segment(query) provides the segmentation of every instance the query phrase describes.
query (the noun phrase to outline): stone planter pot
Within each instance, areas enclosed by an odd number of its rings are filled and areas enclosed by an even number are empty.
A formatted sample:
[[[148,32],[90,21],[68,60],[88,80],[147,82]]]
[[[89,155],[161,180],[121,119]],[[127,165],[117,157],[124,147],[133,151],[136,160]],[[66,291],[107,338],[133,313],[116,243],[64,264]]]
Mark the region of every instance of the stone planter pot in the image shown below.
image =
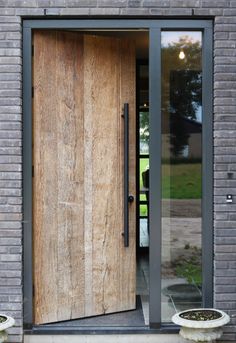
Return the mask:
[[[0,317],[4,317],[7,319],[4,322],[0,323],[0,343],[5,342],[7,338],[7,332],[5,330],[11,327],[15,324],[15,320],[11,317],[4,314],[1,314],[0,312]]]
[[[222,327],[230,321],[230,317],[224,312],[219,310],[207,308],[199,309],[192,309],[180,312],[176,314],[172,317],[172,321],[176,324],[181,326],[179,334],[185,339],[190,340],[194,342],[211,342],[221,337],[223,333]],[[182,318],[181,315],[188,312],[205,311],[212,311],[218,313],[220,317],[216,319],[204,320],[193,320]]]

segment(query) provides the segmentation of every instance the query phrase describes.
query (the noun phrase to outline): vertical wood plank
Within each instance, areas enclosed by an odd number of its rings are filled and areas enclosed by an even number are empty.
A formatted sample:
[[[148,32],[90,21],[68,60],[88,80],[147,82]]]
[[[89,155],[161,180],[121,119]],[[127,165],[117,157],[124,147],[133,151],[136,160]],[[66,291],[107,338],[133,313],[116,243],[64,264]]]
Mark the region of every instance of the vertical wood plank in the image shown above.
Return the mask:
[[[35,296],[34,300],[35,314],[35,323],[43,321],[42,312],[45,316],[46,321],[50,318],[50,314],[56,311],[57,301],[57,276],[54,271],[57,269],[57,263],[56,244],[52,243],[56,240],[57,221],[54,215],[50,215],[53,213],[46,210],[49,203],[51,208],[55,207],[55,199],[57,196],[57,159],[51,159],[57,150],[56,125],[53,108],[57,105],[55,97],[49,99],[46,95],[55,87],[56,81],[55,66],[54,62],[56,47],[55,33],[48,32],[46,45],[45,37],[39,33],[34,33],[34,44],[35,48],[34,63],[34,123],[34,154],[33,158],[34,164],[33,193],[33,203],[34,267],[34,286]],[[54,192],[47,192],[49,183]],[[47,237],[45,237],[44,228],[49,228]],[[50,169],[50,179],[45,171]],[[50,302],[44,301],[44,299],[49,298]],[[54,283],[54,288],[49,286]],[[50,115],[44,115],[44,113],[50,113]],[[50,256],[46,255],[50,250]],[[50,78],[46,77],[51,74]],[[47,270],[43,269],[47,266]],[[46,58],[47,63],[44,63]],[[50,265],[47,261],[50,260]],[[48,275],[52,276],[49,279]]]
[[[84,133],[83,92],[83,41],[82,37],[74,33],[62,32],[57,32],[57,54],[56,58],[57,70],[57,91],[58,106],[57,119],[58,127],[57,134],[58,150],[57,154],[58,162],[58,320],[65,320],[65,318],[76,318],[84,315],[84,220],[84,156],[83,158],[84,142],[83,137]]]
[[[118,41],[115,39],[99,37],[85,37],[85,49],[87,58],[85,58],[87,81],[87,93],[91,92],[90,107],[91,111],[85,110],[86,114],[92,118],[93,127],[90,131],[90,135],[92,151],[91,155],[93,165],[92,182],[93,192],[91,196],[92,212],[92,249],[93,253],[92,268],[92,279],[93,287],[92,291],[93,307],[92,311],[97,314],[115,312],[118,301],[117,298],[119,279],[119,268],[117,268],[118,258],[117,254],[119,250],[115,246],[121,238],[121,219],[117,219],[117,207],[123,205],[118,203],[117,192],[117,175],[119,172],[117,165],[119,161],[117,154],[117,120],[119,109],[119,50]]]
[[[35,51],[34,78],[35,95],[34,100],[34,164],[35,174],[33,186],[34,196],[34,273],[35,295],[35,322],[39,323],[71,319],[84,315],[84,271],[83,228],[84,198],[83,181],[84,177],[83,162],[83,72],[82,39],[73,33],[62,33],[46,31],[42,32],[37,31],[34,36]]]
[[[136,96],[136,77],[135,54],[135,46],[129,39],[122,39],[120,42],[120,83],[120,103],[123,108],[123,103],[129,103],[129,194],[134,195],[135,201],[129,204],[129,247],[127,250],[124,246],[122,241],[120,245],[120,304],[126,304],[127,309],[135,307],[136,289]],[[124,175],[122,173],[124,167],[122,162],[120,169],[120,175]],[[121,134],[123,138],[123,123],[121,123]],[[123,157],[119,158],[123,163]],[[120,184],[122,184],[122,178],[120,178]],[[120,185],[119,189],[124,189]]]
[[[90,144],[92,162],[86,161],[92,169],[92,193],[86,195],[92,198],[88,203],[92,204],[92,239],[91,243],[92,257],[89,270],[85,273],[90,275],[90,286],[93,285],[92,292],[93,305],[89,310],[94,314],[108,313],[135,308],[135,266],[136,262],[135,249],[135,202],[130,207],[130,248],[124,248],[123,235],[123,190],[124,186],[123,145],[123,132],[122,106],[125,101],[130,103],[130,146],[131,150],[130,171],[130,191],[135,195],[135,55],[134,46],[129,42],[124,43],[116,38],[93,36],[85,36],[85,43],[85,99],[91,94],[90,100],[85,107],[86,116],[91,118],[91,124],[88,133]]]

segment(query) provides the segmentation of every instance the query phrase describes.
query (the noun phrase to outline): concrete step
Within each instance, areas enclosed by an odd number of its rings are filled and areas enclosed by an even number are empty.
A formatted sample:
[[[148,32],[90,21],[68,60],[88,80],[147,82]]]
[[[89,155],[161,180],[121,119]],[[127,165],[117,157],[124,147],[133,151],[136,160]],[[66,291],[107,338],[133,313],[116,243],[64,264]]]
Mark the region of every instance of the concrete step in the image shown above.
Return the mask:
[[[119,335],[115,334],[111,335],[110,334],[106,335],[86,335],[80,334],[82,335],[24,335],[24,343],[182,343],[183,341],[178,334],[125,334]]]

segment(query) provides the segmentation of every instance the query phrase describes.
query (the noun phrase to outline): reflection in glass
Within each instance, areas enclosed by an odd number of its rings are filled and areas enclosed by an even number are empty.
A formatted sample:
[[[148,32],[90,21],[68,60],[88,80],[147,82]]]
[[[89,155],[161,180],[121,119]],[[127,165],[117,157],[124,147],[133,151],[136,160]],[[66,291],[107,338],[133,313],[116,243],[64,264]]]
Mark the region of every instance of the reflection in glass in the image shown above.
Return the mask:
[[[149,185],[148,179],[149,171],[149,105],[148,82],[148,63],[144,64],[140,64],[138,72],[138,94],[139,124],[139,215],[140,219],[139,226],[140,230],[139,234],[140,240],[140,247],[149,247],[148,222],[148,211],[149,203],[148,199]]]
[[[195,307],[201,307],[202,298],[201,293],[201,196],[202,182],[201,178],[202,148],[201,144],[202,134],[202,38],[201,32],[173,32],[167,31],[162,33],[162,50],[161,54],[162,62],[162,184],[162,322],[171,322],[171,316],[177,311]]]
[[[139,92],[138,96],[139,102],[138,107],[139,105],[139,130],[140,154],[149,154],[149,107],[148,80],[148,66],[147,64],[145,65],[140,65],[139,68],[138,92]]]
[[[139,141],[140,145],[140,154],[149,154],[149,110],[146,104],[145,102],[145,104],[146,106],[142,109],[141,107],[139,114],[139,131],[140,137]]]

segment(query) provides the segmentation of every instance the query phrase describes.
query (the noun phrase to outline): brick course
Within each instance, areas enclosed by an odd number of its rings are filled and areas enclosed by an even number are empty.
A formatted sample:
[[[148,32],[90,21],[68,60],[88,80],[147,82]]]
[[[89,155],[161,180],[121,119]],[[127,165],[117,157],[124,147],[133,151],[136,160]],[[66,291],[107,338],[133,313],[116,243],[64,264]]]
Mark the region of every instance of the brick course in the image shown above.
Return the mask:
[[[22,336],[22,247],[22,197],[22,164],[21,149],[22,141],[22,40],[21,16],[28,16],[76,16],[117,15],[140,16],[185,16],[191,18],[204,18],[204,16],[214,16],[215,21],[214,30],[214,160],[214,211],[215,245],[214,306],[226,310],[231,315],[236,313],[236,204],[226,205],[224,196],[228,193],[236,195],[236,97],[236,0],[230,0],[0,0],[0,231],[0,311],[6,312],[15,317],[17,321],[15,327],[11,329],[10,342],[22,342]],[[236,340],[236,322],[234,318],[231,323],[225,330],[224,340]],[[228,179],[227,172],[233,172],[232,178]]]

